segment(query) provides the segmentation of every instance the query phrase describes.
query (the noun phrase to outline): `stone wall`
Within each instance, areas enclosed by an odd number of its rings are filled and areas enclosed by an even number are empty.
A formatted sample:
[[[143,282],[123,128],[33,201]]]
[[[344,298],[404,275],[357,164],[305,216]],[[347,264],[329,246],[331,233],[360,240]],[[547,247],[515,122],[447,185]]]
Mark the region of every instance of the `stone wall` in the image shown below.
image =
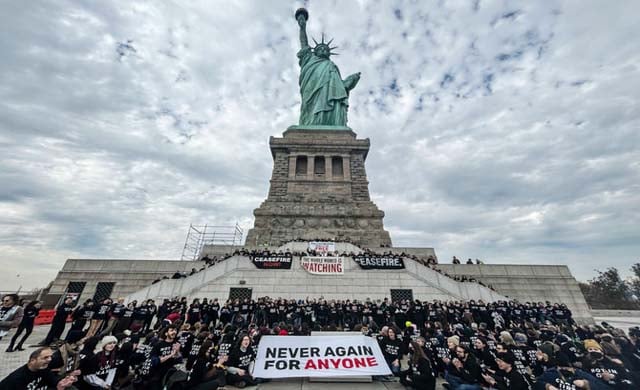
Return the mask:
[[[97,259],[68,259],[57,275],[48,294],[60,295],[65,292],[69,282],[87,282],[79,299],[84,300],[94,296],[98,282],[115,282],[111,297],[124,297],[148,286],[155,280],[164,276],[171,277],[177,270],[188,273],[193,268],[199,269],[205,264],[201,262],[168,260],[119,260]]]
[[[391,239],[383,224],[384,213],[370,199],[365,164],[370,144],[368,139],[357,139],[352,130],[324,130],[302,129],[298,126],[296,130],[287,130],[282,138],[270,137],[270,147],[274,162],[268,197],[254,212],[255,220],[253,228],[248,232],[245,243],[247,247],[277,246],[296,239],[348,240],[370,248],[391,245]],[[299,158],[306,158],[306,166],[301,170],[296,165]],[[324,166],[323,170],[314,169],[316,162]],[[333,170],[333,159],[342,166]]]
[[[406,261],[407,270],[391,271],[363,271],[350,261],[346,276],[316,276],[299,269],[299,260],[294,261],[294,271],[259,270],[246,258],[235,257],[186,279],[166,280],[151,286],[152,281],[163,276],[171,276],[177,269],[188,273],[192,268],[201,269],[203,262],[144,260],[69,259],[57,276],[49,294],[62,294],[70,281],[85,281],[87,284],[80,299],[92,298],[98,282],[115,282],[112,297],[149,294],[148,288],[161,289],[172,296],[173,292],[196,294],[226,298],[230,287],[254,287],[254,296],[280,294],[293,297],[321,294],[327,297],[355,297],[359,298],[389,296],[389,288],[412,288],[416,298],[440,299],[446,296],[455,299],[462,297],[480,298],[489,294],[474,283],[458,283],[413,261]],[[450,275],[471,276],[493,286],[500,295],[523,301],[546,301],[566,303],[576,318],[589,322],[592,318],[587,304],[567,266],[559,265],[458,265],[442,264],[437,267]],[[338,250],[352,251],[355,247],[348,244],[340,244]],[[412,248],[419,252],[431,253],[433,248]],[[306,243],[290,243],[293,251],[298,246],[306,248]],[[214,283],[211,278],[218,278]],[[246,284],[239,284],[242,279]],[[394,252],[401,248],[393,248]]]
[[[166,280],[130,295],[127,299],[159,299],[177,296],[186,296],[190,299],[204,297],[226,299],[231,288],[251,288],[253,298],[265,296],[299,299],[308,297],[312,298],[339,299],[382,299],[390,296],[390,289],[412,289],[414,299],[427,300],[441,299],[440,300],[480,299],[491,301],[506,299],[505,297],[475,283],[465,283],[457,282],[422,265],[410,260],[405,261],[406,270],[363,270],[351,259],[345,258],[345,270],[343,275],[314,275],[307,272],[302,268],[299,258],[295,257],[290,270],[279,270],[257,269],[247,257],[235,256],[204,271],[184,279]]]
[[[566,303],[577,318],[591,318],[590,309],[580,289],[576,280],[572,275],[568,267],[564,265],[509,265],[497,264],[467,265],[439,264],[438,268],[451,275],[470,276],[492,286],[500,293],[523,302],[529,301],[542,302],[548,301]]]

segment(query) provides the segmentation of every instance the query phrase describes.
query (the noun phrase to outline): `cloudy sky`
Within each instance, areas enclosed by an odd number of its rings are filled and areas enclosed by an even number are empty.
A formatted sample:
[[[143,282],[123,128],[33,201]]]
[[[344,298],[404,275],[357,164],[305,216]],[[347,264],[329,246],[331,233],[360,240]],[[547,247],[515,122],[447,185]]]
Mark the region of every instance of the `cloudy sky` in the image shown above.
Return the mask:
[[[350,97],[349,125],[372,144],[367,166],[373,200],[386,212],[385,223],[396,246],[433,246],[443,263],[453,256],[479,258],[489,263],[568,263],[577,279],[589,279],[597,269],[614,266],[625,270],[640,257],[640,42],[637,38],[637,1],[485,1],[224,1],[84,2],[5,2],[0,17],[0,272],[0,290],[45,286],[68,257],[179,259],[189,224],[240,224],[246,231],[253,225],[252,212],[266,196],[272,163],[267,139],[297,122],[299,104],[296,25],[292,12],[303,3],[310,11],[309,34],[333,36],[341,55],[333,58],[344,75],[362,71],[361,81]]]

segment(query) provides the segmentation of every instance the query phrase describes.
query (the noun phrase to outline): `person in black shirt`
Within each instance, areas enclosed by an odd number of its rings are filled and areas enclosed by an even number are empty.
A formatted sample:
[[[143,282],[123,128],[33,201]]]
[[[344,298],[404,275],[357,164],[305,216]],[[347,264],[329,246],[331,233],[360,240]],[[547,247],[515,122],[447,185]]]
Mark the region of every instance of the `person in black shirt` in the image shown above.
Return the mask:
[[[219,358],[216,364],[212,353],[214,348],[211,341],[207,340],[202,346],[191,370],[188,377],[187,384],[187,389],[200,390],[214,390],[226,384],[224,363],[228,360],[226,356]]]
[[[401,383],[405,386],[419,390],[434,390],[435,388],[436,381],[431,364],[424,351],[422,346],[415,341],[410,341],[410,357],[409,361],[410,369],[405,375],[401,377]]]
[[[466,347],[459,345],[455,349],[456,358],[455,356],[450,362],[444,379],[448,382],[450,388],[454,390],[461,388],[468,390],[476,389],[480,390],[481,388],[478,382],[481,377],[481,369],[475,358]]]
[[[383,337],[380,343],[381,350],[384,357],[391,371],[394,375],[400,372],[401,345],[401,341],[397,338],[395,329],[391,327],[388,328],[387,335]],[[391,377],[387,377],[389,378],[384,379],[391,379]]]
[[[69,332],[76,331],[82,331],[88,321],[90,321],[93,316],[94,312],[94,303],[92,299],[88,299],[81,305],[77,305],[71,314],[72,320],[72,324],[70,328]]]
[[[125,330],[129,330],[131,325],[133,316],[135,309],[134,303],[129,303],[123,310],[120,318],[113,332],[115,334],[123,333]]]
[[[473,352],[477,359],[480,364],[493,371],[496,371],[498,368],[497,364],[495,360],[495,352],[491,351],[487,344],[487,340],[481,336],[477,336],[473,344]]]
[[[150,355],[152,362],[152,383],[158,384],[161,383],[163,377],[173,366],[181,362],[180,345],[176,340],[177,332],[177,327],[174,325],[168,325],[160,334],[161,339],[153,348]],[[153,384],[150,388],[154,388]]]
[[[173,304],[169,301],[170,300],[165,298],[160,306],[156,315],[157,316],[157,320],[154,326],[156,330],[160,328],[162,322],[171,311],[171,304]]]
[[[626,368],[621,360],[609,357],[604,354],[601,346],[596,340],[588,339],[583,342],[587,352],[582,360],[582,369],[597,378],[602,380],[615,389],[636,389],[638,388],[631,372]]]
[[[216,298],[210,303],[208,312],[209,320],[214,326],[217,325],[218,320],[219,318],[220,304],[217,298]]]
[[[60,339],[65,327],[67,317],[69,316],[73,309],[73,298],[67,297],[64,302],[57,306],[56,312],[52,321],[51,327],[44,341],[39,346],[47,346],[55,340]]]
[[[105,336],[98,345],[94,355],[83,360],[80,364],[80,368],[82,372],[82,379],[85,384],[87,389],[96,389],[94,388],[110,389],[116,377],[117,365],[117,339],[113,336]]]
[[[87,336],[90,337],[95,335],[99,335],[101,329],[106,319],[111,308],[112,302],[109,298],[105,298],[102,303],[98,305],[91,320],[90,327],[87,331]]]
[[[499,367],[501,375],[496,374],[490,375],[487,373],[483,373],[482,376],[486,382],[490,384],[494,388],[501,390],[531,390],[531,385],[522,374],[517,371],[514,366],[516,361],[515,356],[510,352],[505,352],[497,354],[496,361],[498,367]]]
[[[31,353],[28,363],[22,366],[10,374],[0,382],[0,390],[20,390],[24,389],[33,390],[45,390],[51,388],[55,388],[58,390],[69,388],[76,380],[76,375],[70,375],[60,380],[50,371],[48,367],[52,357],[53,351],[47,347],[41,347]]]
[[[180,351],[183,356],[188,356],[192,346],[195,337],[191,329],[191,324],[186,323],[181,326],[181,329],[177,336],[177,340],[181,346]]]
[[[241,388],[247,386],[252,386],[258,384],[258,381],[249,372],[250,365],[255,358],[253,350],[251,347],[251,338],[247,335],[245,335],[240,338],[240,342],[236,347],[232,349],[229,355],[227,373],[228,371],[227,382],[231,385]]]
[[[106,326],[104,330],[99,334],[102,336],[111,335],[111,334],[122,317],[126,308],[124,304],[124,298],[118,298],[117,302],[112,304],[109,313],[109,318]]]
[[[189,308],[187,314],[186,322],[193,326],[198,322],[200,322],[202,315],[201,305],[200,304],[199,299],[195,298]]]
[[[147,308],[147,312],[146,316],[144,320],[143,330],[142,331],[146,333],[147,332],[151,329],[151,325],[152,321],[158,310],[157,306],[155,305],[155,301],[151,299],[149,299],[146,304]]]
[[[228,303],[225,303],[223,307],[220,310],[220,322],[224,325],[228,325],[231,320],[232,314],[231,309]],[[275,313],[275,308],[274,311]]]
[[[146,320],[148,312],[149,311],[146,303],[143,303],[139,306],[135,307],[132,317],[132,322],[129,328],[134,332],[140,332],[143,330],[144,324]]]
[[[205,342],[209,337],[210,333],[208,331],[204,331],[199,333],[193,340],[188,352],[181,349],[181,353],[184,358],[186,358],[186,365],[187,371],[191,369],[198,355],[199,355],[200,349]],[[179,343],[180,341],[179,337],[178,339]]]
[[[35,318],[37,317],[41,307],[40,301],[34,300],[27,305],[24,309],[24,314],[22,319],[15,334],[12,338],[6,352],[14,352],[14,345],[16,341],[23,331],[27,331],[23,337],[18,343],[15,350],[20,351],[24,350],[22,347],[24,343],[29,336],[32,332],[34,325]]]

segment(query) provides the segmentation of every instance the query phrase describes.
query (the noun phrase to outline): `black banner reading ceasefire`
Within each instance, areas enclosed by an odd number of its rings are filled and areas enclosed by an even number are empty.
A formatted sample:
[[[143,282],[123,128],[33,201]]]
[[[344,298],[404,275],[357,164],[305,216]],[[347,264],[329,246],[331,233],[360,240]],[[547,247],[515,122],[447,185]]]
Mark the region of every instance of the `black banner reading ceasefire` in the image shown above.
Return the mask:
[[[253,263],[257,268],[262,269],[291,269],[292,261],[292,256],[290,255],[278,254],[280,255],[258,256],[252,256],[251,259]]]
[[[353,258],[356,263],[363,269],[405,269],[404,263],[402,258],[397,258],[382,256],[364,256],[360,255]]]

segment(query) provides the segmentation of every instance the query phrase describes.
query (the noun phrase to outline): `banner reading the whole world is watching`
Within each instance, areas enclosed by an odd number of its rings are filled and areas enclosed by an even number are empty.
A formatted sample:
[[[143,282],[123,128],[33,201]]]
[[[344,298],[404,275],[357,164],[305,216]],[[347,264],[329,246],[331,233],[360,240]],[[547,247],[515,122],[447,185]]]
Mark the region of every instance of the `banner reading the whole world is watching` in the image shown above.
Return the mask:
[[[261,336],[252,376],[260,378],[317,377],[391,375],[390,371],[378,344],[376,339],[360,335],[340,336]]]

